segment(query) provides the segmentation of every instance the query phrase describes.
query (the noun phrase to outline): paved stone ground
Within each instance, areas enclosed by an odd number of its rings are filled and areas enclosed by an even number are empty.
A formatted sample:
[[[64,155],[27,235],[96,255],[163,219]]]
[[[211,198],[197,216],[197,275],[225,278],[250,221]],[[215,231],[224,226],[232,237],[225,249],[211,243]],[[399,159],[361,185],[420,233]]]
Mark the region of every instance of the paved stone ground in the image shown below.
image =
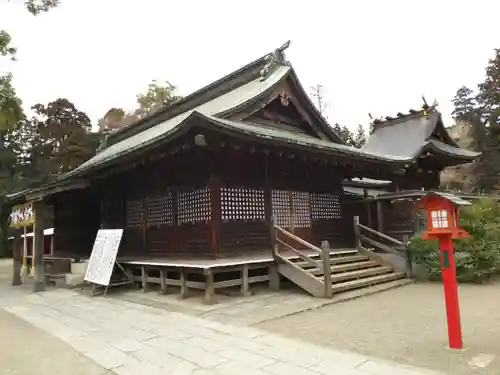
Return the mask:
[[[79,352],[90,358],[103,368],[111,370],[118,375],[157,374],[188,375],[320,375],[331,374],[354,375],[419,375],[435,373],[410,367],[404,367],[369,357],[322,348],[296,340],[287,339],[277,335],[253,328],[224,324],[201,318],[109,298],[86,296],[69,290],[57,289],[42,293],[29,295],[11,300],[5,310],[43,330],[50,332]]]
[[[12,287],[10,273],[11,261],[0,259],[0,332],[1,336],[0,353],[0,374],[17,375],[52,375],[56,373],[67,375],[112,375],[113,371],[108,371],[57,338],[25,321],[5,311],[2,307],[13,305],[31,294],[33,288],[32,283],[28,282],[23,286]]]
[[[114,373],[104,369],[100,366],[63,342],[40,329],[19,318],[4,311],[0,310],[0,330],[2,337],[2,342],[0,356],[0,374],[19,375],[51,375],[55,374],[74,375],[110,375]]]
[[[447,330],[442,285],[438,283],[418,283],[365,297],[344,303],[330,305],[314,310],[257,324],[255,327],[313,343],[326,347],[343,349],[405,363],[414,364],[443,371],[453,375],[474,374],[500,375],[500,281],[492,284],[482,285],[460,285],[459,292],[465,350],[455,351],[447,348]]]

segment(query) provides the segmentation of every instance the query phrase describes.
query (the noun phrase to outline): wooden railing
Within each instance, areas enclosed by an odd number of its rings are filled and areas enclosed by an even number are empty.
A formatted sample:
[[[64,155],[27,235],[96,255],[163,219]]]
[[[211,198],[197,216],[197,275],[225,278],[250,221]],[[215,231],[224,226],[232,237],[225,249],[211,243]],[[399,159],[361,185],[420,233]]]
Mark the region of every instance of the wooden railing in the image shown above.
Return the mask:
[[[298,280],[291,280],[301,284],[300,286],[309,291],[314,295],[325,297],[332,297],[332,291],[330,250],[328,241],[323,241],[320,248],[314,245],[278,226],[274,218],[272,218],[272,225],[273,256],[278,263],[285,264],[291,272],[290,275],[292,279],[296,276]],[[280,254],[280,249],[285,249],[303,261],[307,263],[312,267],[322,270],[323,274],[323,278],[322,282],[305,270],[290,261],[287,257]],[[302,245],[307,249],[311,250],[315,253],[320,255],[321,260],[314,259],[309,255],[302,251],[294,247],[280,238],[280,235]],[[325,285],[318,285],[318,281]],[[319,286],[322,290],[318,290]]]
[[[357,249],[366,252],[368,251],[373,257],[377,257],[377,252],[365,247],[364,244],[370,244],[375,250],[379,250],[378,254],[388,253],[397,255],[405,259],[405,270],[408,276],[412,277],[412,266],[411,257],[408,248],[408,240],[407,236],[401,241],[364,225],[359,222],[359,216],[354,216],[354,229]],[[378,260],[386,262],[388,261],[378,256]]]

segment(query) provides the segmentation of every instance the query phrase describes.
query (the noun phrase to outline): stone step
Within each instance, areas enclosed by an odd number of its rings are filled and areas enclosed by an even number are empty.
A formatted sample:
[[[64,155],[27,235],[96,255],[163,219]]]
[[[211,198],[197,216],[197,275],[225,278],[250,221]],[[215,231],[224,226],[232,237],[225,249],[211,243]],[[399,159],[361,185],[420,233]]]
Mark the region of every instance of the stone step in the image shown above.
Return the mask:
[[[353,280],[338,283],[334,283],[332,287],[333,293],[336,293],[368,286],[387,282],[404,278],[406,273],[398,272],[391,272],[391,273],[369,277]]]
[[[369,260],[369,256],[359,255],[349,255],[347,256],[342,256],[331,258],[331,264],[341,264],[350,263]],[[294,263],[300,267],[305,269],[309,268],[313,268],[310,264],[304,261],[298,261]]]
[[[331,265],[331,274],[356,270],[380,266],[376,261],[369,260],[367,261],[363,261],[343,264],[337,265]],[[323,275],[323,269],[312,268],[314,269],[308,269],[308,272],[315,276]]]
[[[338,283],[344,281],[351,280],[355,280],[389,273],[394,271],[391,267],[383,266],[377,266],[379,267],[374,267],[366,269],[357,270],[353,271],[338,273],[331,276],[332,283]]]

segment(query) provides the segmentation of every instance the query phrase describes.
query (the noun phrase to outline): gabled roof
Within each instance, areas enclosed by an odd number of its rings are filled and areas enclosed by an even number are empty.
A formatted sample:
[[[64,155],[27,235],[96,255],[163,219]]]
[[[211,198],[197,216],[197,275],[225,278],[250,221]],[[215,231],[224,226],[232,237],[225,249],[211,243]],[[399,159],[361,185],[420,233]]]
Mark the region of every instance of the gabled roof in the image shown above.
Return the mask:
[[[269,57],[278,52],[282,53],[291,42],[287,42],[284,46],[256,60],[210,84],[192,93],[178,101],[143,118],[134,123],[115,132],[108,137],[108,144],[114,144],[142,131],[156,126],[175,117],[193,110],[203,111],[203,106],[208,103],[217,100],[220,106],[216,113],[218,117],[229,118],[234,113],[242,109],[258,99],[252,91],[241,97],[241,101],[236,106],[229,103],[224,106],[220,98],[235,91],[244,92],[241,88],[256,81],[262,81],[267,88],[275,87],[287,77],[294,87],[298,98],[306,104],[308,111],[315,122],[312,126],[319,135],[336,143],[344,143],[342,139],[329,124],[316,108],[302,86],[290,63],[286,62],[288,68],[279,79],[268,85],[269,75],[266,80],[261,80],[261,72],[269,62]]]
[[[62,176],[52,183],[26,193],[16,194],[14,199],[43,192],[73,189],[75,185],[82,188],[87,181],[78,179],[87,175],[93,171],[124,160],[124,158],[171,140],[195,126],[208,126],[214,130],[263,141],[272,141],[288,147],[295,147],[347,157],[353,157],[371,162],[391,163],[396,169],[417,157],[397,151],[393,152],[384,146],[376,147],[376,138],[383,134],[383,128],[378,129],[370,138],[367,145],[362,150],[346,146],[313,105],[300,83],[290,63],[284,60],[283,47],[251,63],[235,72],[189,96],[168,108],[160,111],[110,136],[109,146],[76,169]],[[310,118],[311,126],[317,137],[309,136],[300,133],[247,122],[248,117],[239,116],[250,108],[265,105],[270,96],[286,87],[290,87],[295,97],[306,107],[306,116]],[[430,133],[426,130],[418,134],[420,138],[427,139]],[[273,60],[272,56],[276,57],[281,52],[281,60]],[[260,73],[270,67],[263,77]],[[402,137],[397,134],[396,139]]]
[[[282,129],[246,122],[236,121],[220,118],[209,114],[213,108],[209,106],[176,117],[156,127],[147,130],[109,147],[73,171],[61,177],[64,178],[78,175],[97,166],[107,164],[123,155],[128,154],[146,147],[173,137],[178,133],[187,131],[193,126],[205,126],[217,131],[224,131],[236,134],[282,143],[287,145],[314,149],[345,156],[352,156],[360,159],[394,163],[403,163],[408,160],[403,157],[394,157],[376,153],[364,151],[353,147]]]
[[[394,157],[365,151],[349,146],[278,128],[268,127],[253,123],[229,120],[216,117],[197,111],[191,111],[183,117],[173,119],[160,130],[156,130],[158,135],[150,138],[144,138],[144,142],[140,143],[132,139],[157,128],[150,129],[109,147],[95,157],[74,170],[62,176],[55,181],[42,187],[10,195],[8,199],[13,200],[24,198],[34,199],[40,195],[46,195],[76,188],[85,188],[89,181],[80,179],[97,167],[104,168],[122,158],[118,156],[131,156],[147,147],[152,147],[169,142],[186,133],[194,127],[204,128],[218,132],[265,143],[270,143],[301,150],[307,152],[320,153],[348,158],[354,158],[376,164],[383,163],[390,164],[395,168],[401,168],[408,160],[402,157]],[[130,139],[130,143],[124,143]]]
[[[398,118],[389,118],[385,121],[374,121],[374,132],[369,137],[362,150],[369,152],[374,152],[411,159],[416,159],[428,151],[433,153],[451,157],[457,160],[455,164],[459,164],[471,161],[478,157],[480,153],[460,148],[447,132],[444,126],[441,114],[436,111],[428,114],[425,110],[420,111],[412,111],[407,115],[398,114]]]
[[[123,155],[154,142],[159,138],[163,136],[182,123],[194,111],[189,110],[147,129],[111,145],[70,173],[77,173],[110,160],[115,159]],[[289,67],[278,67],[267,79],[263,81],[258,77],[247,83],[237,88],[200,105],[195,110],[206,115],[217,115],[230,109],[236,108],[252,99],[256,99],[270,90],[279,82],[284,78],[291,68]]]

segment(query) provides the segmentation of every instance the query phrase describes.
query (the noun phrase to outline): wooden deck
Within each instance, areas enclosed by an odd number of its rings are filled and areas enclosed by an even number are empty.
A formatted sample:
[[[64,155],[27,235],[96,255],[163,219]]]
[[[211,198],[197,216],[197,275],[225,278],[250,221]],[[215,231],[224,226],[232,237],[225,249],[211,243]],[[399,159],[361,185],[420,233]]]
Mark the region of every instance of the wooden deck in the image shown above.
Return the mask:
[[[262,251],[244,255],[220,257],[211,259],[190,257],[191,258],[181,257],[158,257],[154,258],[132,257],[118,257],[119,263],[140,266],[167,267],[200,269],[221,268],[246,265],[253,265],[271,263],[274,259],[271,251]],[[291,251],[280,251],[280,254],[288,259],[296,259],[300,257]],[[342,254],[343,252],[348,253],[353,249],[331,249],[330,253]],[[305,249],[300,251],[309,256],[321,255],[313,250]]]
[[[204,291],[204,302],[210,304],[216,302],[215,291],[236,287],[240,289],[241,295],[251,295],[250,285],[257,283],[269,283],[269,287],[273,290],[279,290],[280,277],[271,251],[264,251],[238,256],[230,256],[211,259],[203,258],[170,257],[160,258],[118,257],[118,262],[130,271],[131,277],[142,284],[143,291],[147,291],[149,284],[160,284],[160,293],[166,294],[170,286],[180,288],[179,295],[180,299],[189,297],[189,290],[195,289]],[[294,252],[280,251],[280,255],[292,260],[300,257]],[[353,249],[331,249],[332,254],[352,253]],[[309,256],[320,256],[319,252],[312,250],[300,250]]]

